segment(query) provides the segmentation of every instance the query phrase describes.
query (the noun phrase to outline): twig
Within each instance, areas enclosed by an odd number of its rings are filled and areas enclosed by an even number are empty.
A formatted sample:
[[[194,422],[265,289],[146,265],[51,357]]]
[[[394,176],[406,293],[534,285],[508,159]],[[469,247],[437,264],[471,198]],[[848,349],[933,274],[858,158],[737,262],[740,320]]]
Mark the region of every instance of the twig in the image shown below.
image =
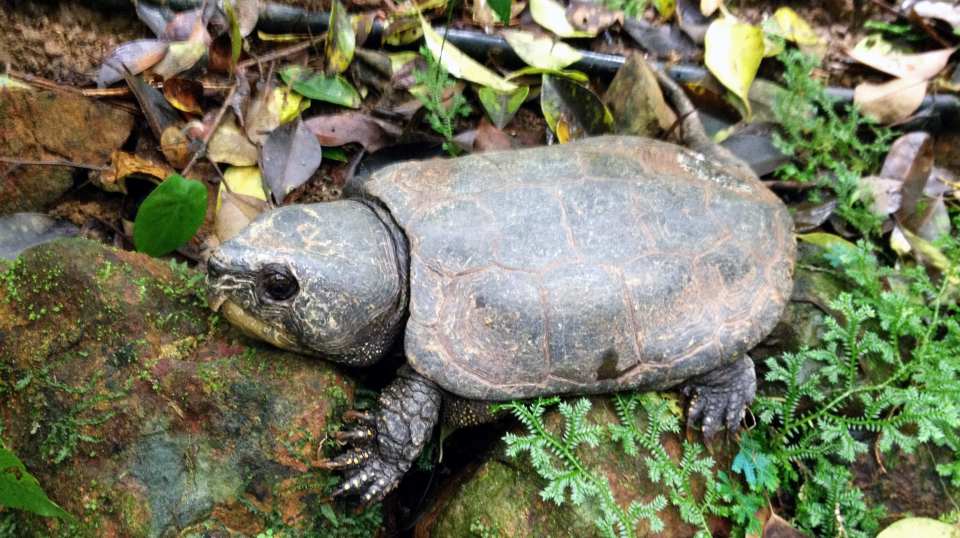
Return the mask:
[[[238,84],[234,82],[215,118],[211,126],[203,138],[201,147],[195,152],[186,166],[181,172],[182,176],[186,177],[190,170],[196,162],[200,155],[205,153],[209,142],[219,126],[224,116],[237,89]]]
[[[261,56],[248,59],[238,63],[237,66],[238,69],[247,68],[258,64],[273,61],[291,55],[309,48],[318,42],[324,40],[326,36],[319,36],[289,47],[276,50]]]
[[[0,156],[0,162],[18,165],[58,166],[62,166],[92,170],[102,171],[109,170],[109,166],[96,165],[84,163],[80,163],[64,160],[37,160],[21,159],[9,157],[4,157]]]

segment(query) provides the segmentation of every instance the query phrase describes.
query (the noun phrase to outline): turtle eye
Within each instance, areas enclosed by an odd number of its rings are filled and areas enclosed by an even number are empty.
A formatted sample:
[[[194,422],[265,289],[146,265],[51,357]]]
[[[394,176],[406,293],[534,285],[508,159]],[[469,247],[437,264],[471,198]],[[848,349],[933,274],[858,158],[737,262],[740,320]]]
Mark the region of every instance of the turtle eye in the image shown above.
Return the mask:
[[[259,286],[264,296],[274,301],[284,301],[294,296],[299,290],[299,286],[296,280],[287,267],[280,265],[273,264],[265,266],[261,269]]]

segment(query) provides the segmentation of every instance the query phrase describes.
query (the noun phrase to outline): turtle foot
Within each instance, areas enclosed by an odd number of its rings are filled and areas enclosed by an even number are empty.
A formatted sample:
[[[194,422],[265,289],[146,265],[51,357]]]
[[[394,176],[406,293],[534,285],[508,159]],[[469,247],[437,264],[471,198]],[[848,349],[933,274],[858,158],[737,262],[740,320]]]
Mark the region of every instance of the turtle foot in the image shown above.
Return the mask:
[[[432,383],[404,366],[399,373],[399,377],[384,390],[379,399],[379,409],[373,413],[350,411],[343,418],[356,424],[335,434],[335,439],[351,447],[338,456],[321,464],[322,468],[344,471],[345,479],[331,496],[354,495],[359,496],[363,504],[378,502],[397,486],[428,440],[438,419],[441,399],[441,391]]]
[[[731,432],[738,431],[747,406],[753,401],[756,390],[756,377],[753,362],[747,355],[735,362],[690,380],[684,389],[684,393],[692,396],[688,410],[688,427],[695,428],[699,421],[705,439],[709,440],[725,426]]]

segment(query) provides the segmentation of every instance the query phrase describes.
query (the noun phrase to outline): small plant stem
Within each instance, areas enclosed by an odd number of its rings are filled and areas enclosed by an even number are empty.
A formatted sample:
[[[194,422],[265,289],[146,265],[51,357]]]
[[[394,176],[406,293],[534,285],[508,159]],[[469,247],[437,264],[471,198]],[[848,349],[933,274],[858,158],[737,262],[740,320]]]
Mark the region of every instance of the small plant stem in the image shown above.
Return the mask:
[[[56,166],[61,166],[77,168],[100,171],[110,170],[108,166],[96,165],[63,160],[33,160],[8,157],[0,157],[0,162],[16,165]]]
[[[205,153],[209,142],[219,126],[227,110],[234,95],[237,90],[238,84],[235,82],[231,87],[210,128],[204,136],[202,140],[202,146],[193,155],[188,163],[181,172],[182,176],[187,177],[189,172],[201,154]]]

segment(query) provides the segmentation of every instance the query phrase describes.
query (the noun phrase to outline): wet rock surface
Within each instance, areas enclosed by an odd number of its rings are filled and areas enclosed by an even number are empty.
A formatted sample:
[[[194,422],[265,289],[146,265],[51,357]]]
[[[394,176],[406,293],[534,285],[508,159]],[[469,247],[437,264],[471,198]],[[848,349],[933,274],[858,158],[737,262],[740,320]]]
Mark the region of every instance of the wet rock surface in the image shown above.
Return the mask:
[[[103,166],[108,162],[111,152],[119,148],[127,139],[133,126],[133,116],[123,109],[70,93],[19,89],[0,88],[0,157],[15,157],[19,162],[0,162],[0,216],[9,213],[45,210],[74,184],[74,167],[27,164],[32,161],[66,161],[92,166]]]
[[[354,382],[324,362],[282,352],[245,340],[208,310],[199,294],[202,281],[195,272],[138,254],[116,250],[85,240],[68,238],[30,249],[0,272],[0,426],[6,444],[18,454],[54,500],[78,518],[75,525],[15,513],[16,536],[215,536],[255,536],[269,527],[305,532],[330,520],[319,515],[327,491],[337,479],[317,469],[327,432],[339,426],[335,419],[353,403]]]

